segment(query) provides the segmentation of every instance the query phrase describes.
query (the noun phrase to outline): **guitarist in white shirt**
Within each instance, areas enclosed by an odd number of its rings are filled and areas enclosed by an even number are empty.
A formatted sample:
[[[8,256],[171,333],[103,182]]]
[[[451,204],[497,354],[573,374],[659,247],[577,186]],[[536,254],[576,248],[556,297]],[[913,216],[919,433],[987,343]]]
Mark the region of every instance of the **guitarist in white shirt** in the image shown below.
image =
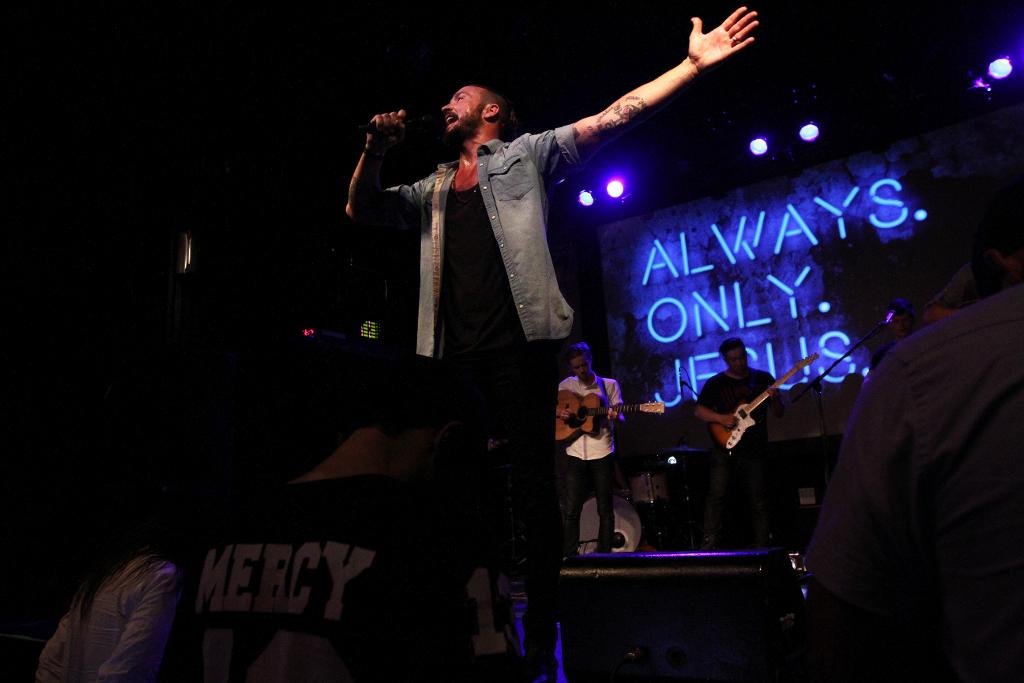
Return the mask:
[[[755,423],[744,431],[741,437],[729,451],[715,440],[711,461],[709,486],[704,515],[704,535],[701,549],[708,550],[718,548],[722,535],[722,517],[730,480],[735,473],[742,479],[751,514],[754,547],[766,547],[769,543],[769,520],[765,476],[765,451],[767,443],[767,415],[769,407],[776,418],[783,415],[784,407],[773,377],[767,372],[749,367],[745,345],[740,338],[728,338],[721,344],[719,351],[726,364],[726,370],[710,378],[704,385],[698,397],[694,413],[697,418],[708,423],[714,437],[714,426],[720,426],[728,430],[734,429],[739,421],[735,411],[738,406],[749,403],[762,392],[769,391],[771,398],[750,414]]]
[[[573,374],[560,382],[558,391],[570,391],[580,396],[598,393],[607,409],[607,418],[600,417],[594,422],[594,434],[582,433],[566,445],[568,467],[566,477],[566,516],[563,540],[563,555],[568,556],[577,554],[579,544],[580,514],[591,484],[595,492],[599,519],[599,532],[596,552],[603,553],[611,552],[611,545],[614,532],[613,485],[615,477],[613,424],[626,419],[616,408],[622,404],[621,391],[617,380],[599,377],[592,371],[592,353],[586,342],[580,342],[569,347],[565,355]],[[568,421],[573,415],[561,405],[556,410],[556,418]]]

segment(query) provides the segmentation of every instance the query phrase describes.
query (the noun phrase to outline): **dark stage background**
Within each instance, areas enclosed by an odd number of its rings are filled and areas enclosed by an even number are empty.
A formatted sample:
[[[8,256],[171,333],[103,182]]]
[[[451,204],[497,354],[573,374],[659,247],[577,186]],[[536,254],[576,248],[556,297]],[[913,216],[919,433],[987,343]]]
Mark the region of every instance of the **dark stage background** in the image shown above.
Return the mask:
[[[285,428],[258,417],[286,386],[284,342],[309,327],[357,350],[412,349],[416,299],[416,239],[352,225],[343,217],[345,187],[363,141],[354,128],[377,112],[405,107],[413,115],[436,112],[458,86],[480,81],[511,94],[528,130],[544,130],[594,113],[683,59],[692,14],[714,27],[733,9],[731,2],[692,2],[677,10],[652,1],[504,6],[479,15],[477,6],[383,10],[377,3],[352,2],[314,10],[266,10],[228,2],[186,7],[5,8],[8,107],[2,142],[10,170],[5,227],[2,534],[5,544],[0,620],[19,621],[58,616],[101,541],[169,490],[217,499],[260,477],[297,448]],[[1020,72],[988,89],[970,87],[996,55],[1013,54],[1020,70],[1024,9],[1019,2],[894,3],[854,7],[836,2],[759,4],[763,24],[754,47],[686,93],[664,113],[617,141],[554,191],[550,238],[562,285],[578,313],[574,339],[585,338],[596,350],[598,372],[618,373],[631,400],[677,397],[674,360],[705,374],[722,327],[707,316],[700,336],[693,326],[694,292],[720,310],[719,286],[725,287],[729,326],[751,336],[759,355],[771,341],[778,372],[831,330],[855,338],[877,318],[889,296],[901,293],[920,305],[960,260],[977,213],[1019,147],[1023,87]],[[430,134],[415,136],[388,155],[385,183],[417,180],[450,155]],[[660,422],[634,421],[622,448],[638,454],[676,444],[681,435],[695,440],[676,405]],[[678,339],[663,344],[646,337],[646,316],[658,297],[684,301],[690,324]],[[715,222],[731,248],[741,215],[753,222],[763,209],[766,230],[753,262],[741,249],[730,264],[709,229]],[[629,177],[628,199],[582,210],[574,200],[580,188],[598,188],[612,171]],[[774,242],[790,203],[806,220],[817,246],[802,232]],[[814,197],[839,207],[853,187],[861,188],[846,214],[847,239],[839,239],[835,219]],[[929,214],[883,230],[868,223],[871,211],[891,222],[902,209],[880,197]],[[797,291],[798,318],[789,318],[788,297],[767,275],[793,286],[805,265],[813,268]],[[666,264],[681,268],[679,231],[692,237],[691,276],[674,277]],[[794,130],[809,117],[823,126],[814,146],[797,141]],[[773,151],[755,160],[745,149],[754,132],[769,135]],[[797,414],[778,424],[796,425],[780,439],[812,434],[815,423]],[[667,252],[646,286],[641,283],[655,238]],[[380,323],[381,340],[359,344],[359,328],[367,319]],[[672,309],[661,307],[654,328],[665,337],[673,331]],[[747,318],[738,326],[732,284],[740,285]],[[828,431],[841,432],[844,412],[829,415]],[[179,272],[185,243],[191,244],[189,272]],[[624,331],[629,315],[638,320],[635,340]],[[832,336],[823,346],[835,354],[843,339]],[[813,313],[827,299],[833,313]]]

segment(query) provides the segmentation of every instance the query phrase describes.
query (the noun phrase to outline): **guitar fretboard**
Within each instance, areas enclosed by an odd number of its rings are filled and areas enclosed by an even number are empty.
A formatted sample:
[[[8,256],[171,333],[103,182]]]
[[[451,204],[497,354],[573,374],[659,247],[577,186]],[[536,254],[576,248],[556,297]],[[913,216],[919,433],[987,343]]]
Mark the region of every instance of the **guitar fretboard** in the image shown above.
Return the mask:
[[[649,404],[620,404],[614,408],[621,414],[640,412],[643,407]],[[610,408],[602,406],[602,407],[587,409],[586,411],[586,415],[606,415],[609,409]]]
[[[778,388],[798,371],[811,363],[819,357],[818,353],[814,354],[801,360],[786,373],[776,381],[749,404],[749,412],[753,412],[758,407],[770,396],[770,390]]]

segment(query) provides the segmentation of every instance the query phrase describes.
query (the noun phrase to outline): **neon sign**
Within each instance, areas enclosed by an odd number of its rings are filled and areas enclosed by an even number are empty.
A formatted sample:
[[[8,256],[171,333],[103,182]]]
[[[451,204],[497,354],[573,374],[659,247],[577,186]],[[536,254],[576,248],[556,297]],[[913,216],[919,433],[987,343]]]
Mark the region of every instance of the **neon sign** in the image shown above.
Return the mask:
[[[959,124],[894,143],[882,152],[866,152],[729,192],[603,226],[600,235],[612,369],[630,400],[660,400],[673,407],[691,398],[679,375],[698,392],[708,378],[725,368],[716,350],[725,337],[741,337],[748,348],[751,364],[779,376],[800,359],[818,351],[821,359],[792,378],[795,383],[817,376],[880,320],[886,302],[898,294],[923,305],[967,258],[972,233],[987,198],[980,195],[1024,171],[1024,157],[1014,153],[1024,142],[1021,124],[1024,105],[1017,104]],[[638,447],[653,448],[678,440],[678,426],[662,420],[640,434],[622,430]],[[830,388],[867,371],[871,352],[865,344],[826,377]],[[834,392],[847,397],[832,418],[840,423],[852,403],[851,392]]]
[[[654,393],[654,399],[672,407],[684,399],[680,375],[689,376],[697,392],[707,379],[722,369],[716,348],[723,338],[737,335],[745,340],[752,363],[777,376],[800,358],[816,352],[821,354],[820,366],[804,368],[794,381],[815,375],[844,353],[854,337],[847,331],[849,321],[828,291],[826,272],[830,259],[821,257],[845,243],[854,244],[870,230],[876,243],[912,238],[915,223],[927,219],[928,211],[909,205],[913,203],[899,179],[885,175],[851,186],[837,183],[803,201],[789,196],[750,208],[741,206],[698,207],[694,214],[680,218],[678,208],[648,218],[645,232],[653,236],[636,244],[625,269],[638,278],[625,289],[630,300],[618,302],[641,320],[639,343],[652,353],[669,359],[673,373]],[[860,350],[826,376],[827,382],[840,383],[847,374],[868,372],[866,352]]]

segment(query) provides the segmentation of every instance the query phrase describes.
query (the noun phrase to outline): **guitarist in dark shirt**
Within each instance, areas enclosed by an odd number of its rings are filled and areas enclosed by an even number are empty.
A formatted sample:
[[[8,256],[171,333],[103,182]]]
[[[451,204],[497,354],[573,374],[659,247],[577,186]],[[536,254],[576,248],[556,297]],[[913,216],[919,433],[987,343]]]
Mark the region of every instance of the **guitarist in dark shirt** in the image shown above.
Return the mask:
[[[721,344],[719,351],[726,364],[726,370],[710,378],[701,390],[694,413],[697,418],[708,423],[713,435],[735,428],[739,418],[733,413],[738,406],[748,403],[768,389],[771,398],[750,414],[755,423],[744,431],[739,441],[729,451],[716,438],[711,458],[709,487],[704,514],[704,535],[701,549],[714,549],[718,547],[722,534],[722,516],[729,483],[734,471],[743,481],[751,513],[755,548],[769,545],[769,523],[765,479],[765,452],[767,441],[767,419],[768,405],[775,417],[781,417],[785,409],[778,391],[772,387],[775,381],[771,374],[748,366],[747,352],[741,338],[728,338]]]

